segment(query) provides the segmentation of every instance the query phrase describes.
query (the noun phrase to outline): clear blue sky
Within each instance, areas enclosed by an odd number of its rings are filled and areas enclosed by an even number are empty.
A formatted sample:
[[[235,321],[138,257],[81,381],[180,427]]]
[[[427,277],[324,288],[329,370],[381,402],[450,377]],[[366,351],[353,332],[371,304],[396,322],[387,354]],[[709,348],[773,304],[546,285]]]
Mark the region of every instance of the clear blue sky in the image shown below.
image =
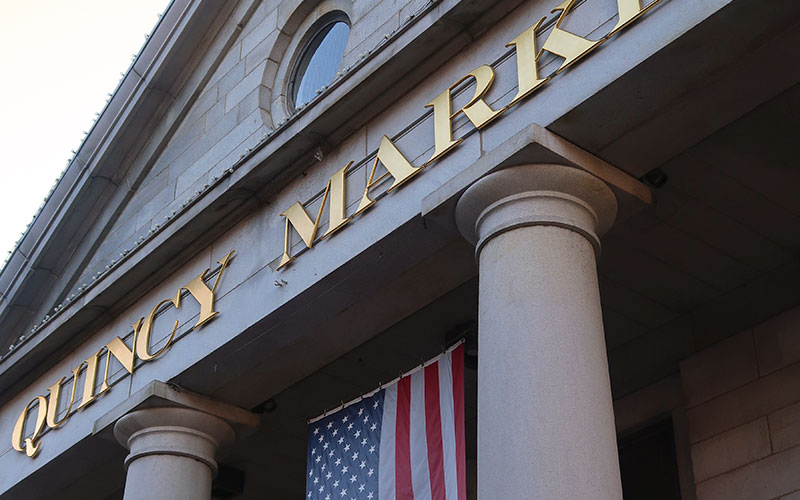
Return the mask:
[[[145,34],[149,34],[170,0],[5,0],[0,3],[0,150],[0,173],[0,264],[4,261],[70,158],[83,140],[83,131],[88,131],[121,77],[145,41]]]

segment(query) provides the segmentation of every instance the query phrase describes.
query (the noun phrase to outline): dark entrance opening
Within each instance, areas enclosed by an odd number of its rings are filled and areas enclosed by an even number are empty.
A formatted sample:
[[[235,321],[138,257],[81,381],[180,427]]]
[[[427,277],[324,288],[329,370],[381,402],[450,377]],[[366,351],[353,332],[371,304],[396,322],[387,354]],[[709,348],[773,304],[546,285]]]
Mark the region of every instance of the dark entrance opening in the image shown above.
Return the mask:
[[[623,495],[624,500],[681,500],[678,472],[674,441],[673,425],[671,419],[667,419],[620,437],[618,443]]]

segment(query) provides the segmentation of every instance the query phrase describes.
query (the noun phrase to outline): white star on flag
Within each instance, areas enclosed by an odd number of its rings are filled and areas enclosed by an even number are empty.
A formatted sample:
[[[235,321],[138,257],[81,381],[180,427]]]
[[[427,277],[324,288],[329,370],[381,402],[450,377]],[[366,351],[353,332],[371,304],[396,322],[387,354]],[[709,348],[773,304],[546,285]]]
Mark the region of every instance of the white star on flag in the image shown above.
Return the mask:
[[[405,500],[410,499],[458,500],[465,498],[466,485],[464,431],[463,343],[408,374],[342,408],[310,421],[308,431],[307,461],[309,474],[306,479],[308,500],[330,500],[339,496],[342,500]]]

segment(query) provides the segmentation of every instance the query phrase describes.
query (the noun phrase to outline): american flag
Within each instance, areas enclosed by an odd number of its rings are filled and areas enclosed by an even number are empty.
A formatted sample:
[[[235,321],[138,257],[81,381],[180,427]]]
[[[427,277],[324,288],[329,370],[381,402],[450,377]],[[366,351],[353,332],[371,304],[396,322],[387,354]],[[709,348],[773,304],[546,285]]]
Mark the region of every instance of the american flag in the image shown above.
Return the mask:
[[[464,386],[463,382],[464,346],[460,344],[422,367],[374,393],[349,404],[336,412],[311,421],[308,432],[308,439],[306,500],[466,500],[466,489],[464,419]]]

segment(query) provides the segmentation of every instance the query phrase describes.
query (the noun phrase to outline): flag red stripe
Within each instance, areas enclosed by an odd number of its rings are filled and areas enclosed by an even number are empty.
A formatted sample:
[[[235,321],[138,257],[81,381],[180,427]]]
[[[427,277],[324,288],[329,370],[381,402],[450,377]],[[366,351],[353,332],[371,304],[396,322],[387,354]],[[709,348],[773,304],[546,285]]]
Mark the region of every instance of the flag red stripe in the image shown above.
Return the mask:
[[[464,344],[460,344],[452,353],[453,396],[454,402],[456,446],[457,475],[458,479],[458,500],[466,500],[466,470],[465,447],[465,428],[464,377]]]
[[[427,447],[429,471],[431,487],[431,500],[446,500],[444,469],[443,446],[440,400],[439,375],[439,363],[435,362],[424,369],[425,391],[425,411]]]
[[[396,446],[395,451],[395,472],[396,500],[413,500],[414,497],[412,483],[410,440],[411,382],[410,377],[405,377],[398,381],[397,388]]]

